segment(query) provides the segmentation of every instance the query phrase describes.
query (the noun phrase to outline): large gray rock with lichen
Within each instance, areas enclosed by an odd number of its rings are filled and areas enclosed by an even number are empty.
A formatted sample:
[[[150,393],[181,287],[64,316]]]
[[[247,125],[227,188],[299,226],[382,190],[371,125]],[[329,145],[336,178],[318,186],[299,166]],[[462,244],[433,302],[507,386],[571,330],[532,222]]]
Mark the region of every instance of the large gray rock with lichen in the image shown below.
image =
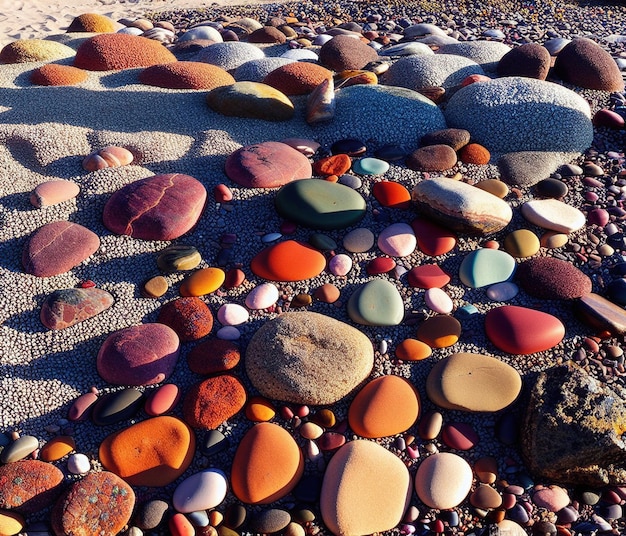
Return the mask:
[[[402,87],[415,90],[430,86],[439,86],[449,89],[460,84],[468,76],[477,74],[484,75],[482,67],[470,59],[451,54],[443,54],[439,55],[413,55],[401,58],[391,65],[384,77],[385,85]]]
[[[567,88],[550,82],[520,77],[507,77],[468,85],[456,92],[450,99],[444,113],[449,127],[468,129],[474,141],[483,145],[494,155],[522,151],[582,152],[589,148],[593,139],[593,129],[589,104],[580,96]]]
[[[328,122],[317,125],[313,128],[314,135],[320,143],[325,144],[348,138],[357,138],[368,142],[368,146],[373,149],[388,144],[396,144],[409,148],[417,147],[422,136],[430,132],[446,128],[446,123],[442,112],[432,101],[415,91],[399,87],[376,85],[355,85],[336,91],[336,109],[334,119]]]
[[[474,41],[469,41],[447,44],[440,47],[435,54],[451,54],[467,58],[479,64],[486,73],[495,73],[500,59],[512,49],[509,46],[497,41],[478,40]]]
[[[563,153],[532,151],[521,151],[504,154],[498,159],[497,163],[501,176],[501,180],[512,186],[530,187],[547,178],[553,173],[565,162],[570,162],[576,157],[576,153]]]
[[[568,485],[602,486],[624,484],[626,480],[626,445],[622,436],[626,431],[626,391],[616,386],[607,386],[575,364],[572,363],[552,368],[540,374],[532,390],[521,436],[522,452],[529,469],[535,476]]]
[[[267,322],[255,333],[247,347],[245,358],[246,373],[257,390],[263,395],[271,399],[300,404],[322,405],[335,403],[348,394],[369,376],[373,366],[374,354],[373,347],[367,336],[352,326],[327,316],[311,312],[293,312],[283,314]]]

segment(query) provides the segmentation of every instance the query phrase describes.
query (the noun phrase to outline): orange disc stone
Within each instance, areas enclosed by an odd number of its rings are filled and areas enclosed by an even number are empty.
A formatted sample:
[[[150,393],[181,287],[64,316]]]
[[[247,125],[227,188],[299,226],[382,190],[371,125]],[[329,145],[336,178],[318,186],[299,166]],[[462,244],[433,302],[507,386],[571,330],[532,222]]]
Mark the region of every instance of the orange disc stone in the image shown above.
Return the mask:
[[[265,422],[270,420],[276,415],[276,411],[272,403],[264,397],[260,396],[254,396],[247,402],[245,412],[248,419],[255,422]]]
[[[263,250],[254,257],[251,262],[251,270],[255,275],[271,281],[298,281],[312,278],[318,275],[325,269],[326,259],[321,252],[305,244],[292,240],[288,240],[276,244]]]
[[[58,436],[47,442],[41,449],[39,457],[44,461],[49,462],[58,460],[75,450],[75,442],[73,438],[69,436]]]
[[[398,359],[405,361],[419,361],[428,358],[432,353],[432,349],[425,343],[416,339],[408,338],[398,344],[395,350],[395,354]]]
[[[408,209],[411,201],[411,195],[407,188],[400,183],[389,181],[383,181],[374,184],[372,191],[374,196],[382,206],[401,209]]]
[[[225,282],[225,272],[219,268],[209,267],[203,268],[194,272],[185,279],[182,283],[179,290],[181,296],[189,297],[194,296],[200,296],[214,292]]]
[[[350,157],[346,154],[338,154],[320,159],[313,164],[313,170],[316,175],[335,175],[340,176],[346,173],[350,170],[352,163]]]

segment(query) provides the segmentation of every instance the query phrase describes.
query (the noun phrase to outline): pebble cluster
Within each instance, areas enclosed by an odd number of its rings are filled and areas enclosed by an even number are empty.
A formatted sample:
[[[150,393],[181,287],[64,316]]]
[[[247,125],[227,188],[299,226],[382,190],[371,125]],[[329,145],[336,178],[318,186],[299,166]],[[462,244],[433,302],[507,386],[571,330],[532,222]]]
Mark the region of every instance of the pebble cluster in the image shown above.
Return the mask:
[[[308,2],[173,13],[119,24],[99,16],[81,15],[58,41],[17,42],[0,50],[0,93],[10,107],[0,128],[9,173],[17,178],[1,201],[0,279],[6,282],[2,296],[0,459],[0,533],[210,534],[279,533],[294,536],[322,534],[573,535],[625,533],[626,482],[594,475],[603,487],[537,478],[526,467],[541,469],[541,459],[524,460],[524,406],[540,372],[571,360],[575,378],[602,382],[616,402],[611,426],[585,418],[591,430],[625,430],[623,337],[626,332],[626,245],[623,231],[626,166],[623,131],[626,101],[620,69],[626,67],[620,8],[520,5],[515,13],[487,5],[444,4],[437,13],[418,5]],[[554,67],[561,83],[546,82],[545,55],[532,48],[500,60],[526,45],[545,42],[547,51],[565,51]],[[575,463],[577,448],[593,461],[593,440],[549,453]],[[334,71],[338,91],[332,107],[315,99],[333,92],[324,79]],[[55,104],[44,99],[49,85],[67,86]],[[25,88],[41,93],[41,99],[22,100]],[[514,68],[521,63],[535,75],[524,79]],[[279,51],[288,62],[263,62]],[[86,100],[103,110],[92,118]],[[491,80],[502,68],[510,76]]]

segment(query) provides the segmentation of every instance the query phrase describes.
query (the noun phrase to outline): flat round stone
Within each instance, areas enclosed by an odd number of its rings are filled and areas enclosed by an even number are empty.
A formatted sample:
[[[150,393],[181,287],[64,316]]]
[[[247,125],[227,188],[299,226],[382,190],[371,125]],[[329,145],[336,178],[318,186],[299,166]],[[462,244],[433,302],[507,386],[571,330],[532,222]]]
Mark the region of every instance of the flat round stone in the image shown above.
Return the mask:
[[[535,186],[537,195],[545,198],[562,199],[568,192],[568,186],[562,181],[557,179],[549,178],[539,181]]]
[[[142,392],[134,388],[127,388],[122,390],[101,395],[93,406],[91,417],[93,423],[98,426],[105,426],[118,423],[125,420],[133,417],[140,409],[143,406],[145,398]]]
[[[393,223],[382,230],[379,235],[377,243],[380,250],[384,253],[393,257],[405,257],[413,253],[417,243],[415,235],[411,226],[405,223]]]
[[[17,509],[21,513],[26,515],[39,512],[53,503],[61,492],[64,478],[63,472],[53,464],[44,462],[40,460],[23,460],[6,463],[0,467],[0,480],[3,484],[0,488],[0,509],[5,510]]]
[[[391,181],[382,181],[374,184],[372,188],[372,193],[376,199],[383,207],[387,207],[401,209],[408,209],[410,205],[411,195],[405,186],[399,183]]]
[[[70,200],[77,196],[80,190],[79,185],[72,181],[62,179],[58,180],[47,181],[38,185],[34,190],[30,197],[30,201],[33,206],[40,208],[55,205]]]
[[[486,293],[487,297],[492,301],[505,302],[512,300],[519,292],[519,287],[515,283],[508,281],[492,284],[487,288]]]
[[[584,213],[574,207],[556,199],[540,199],[529,201],[523,204],[521,208],[522,215],[530,222],[538,226],[546,229],[568,234],[582,228],[586,223],[586,217]]]
[[[262,283],[251,290],[245,300],[245,304],[249,309],[258,310],[269,308],[277,302],[279,297],[279,292],[277,287],[271,283]]]
[[[462,282],[467,286],[471,288],[479,288],[501,282],[510,279],[514,273],[516,268],[516,263],[514,258],[506,252],[499,250],[487,248],[482,248],[473,251],[466,255],[461,263],[459,270],[459,276]]]
[[[163,384],[151,393],[145,403],[144,410],[149,416],[158,416],[172,411],[178,402],[181,394],[179,388],[176,384],[171,383],[167,384]]]
[[[169,284],[166,278],[162,276],[155,276],[145,281],[141,288],[141,293],[143,297],[152,298],[158,298],[162,296],[167,292],[169,288]]]
[[[277,194],[274,201],[277,212],[283,217],[298,224],[317,229],[327,230],[340,229],[356,224],[365,214],[366,206],[365,201],[361,195],[353,189],[341,184],[319,179],[305,179],[292,182],[282,187]]]
[[[540,250],[540,241],[536,234],[530,230],[526,229],[519,229],[510,233],[505,237],[504,244],[505,251],[515,258],[524,258],[533,256]]]
[[[369,251],[373,246],[375,242],[375,237],[372,231],[366,228],[357,228],[347,233],[343,238],[343,247],[348,251],[352,253],[361,253]]]
[[[469,423],[459,422],[450,422],[443,425],[442,430],[442,440],[445,445],[456,450],[470,450],[479,443],[479,437],[474,429]]]
[[[196,511],[213,509],[222,503],[226,495],[228,487],[226,476],[223,472],[218,469],[211,468],[195,473],[188,477],[179,484],[174,491],[172,498],[172,503],[176,511],[183,513],[191,513]]]
[[[265,248],[252,259],[250,266],[253,273],[258,276],[271,281],[298,281],[312,278],[318,275],[325,269],[326,259],[322,253],[308,245],[292,240],[287,240]]]
[[[423,342],[432,348],[443,348],[451,346],[457,342],[461,333],[461,324],[454,317],[446,315],[437,315],[425,320],[419,327],[417,331],[417,339]]]
[[[436,313],[441,314],[447,314],[451,313],[454,307],[452,300],[449,295],[444,292],[441,288],[436,287],[427,289],[424,295],[424,299],[427,306]]]
[[[397,358],[403,361],[419,361],[428,358],[432,353],[432,349],[425,343],[419,340],[410,338],[404,340],[397,345],[395,352]]]
[[[366,158],[362,158],[355,161],[352,166],[352,170],[356,173],[362,175],[381,175],[385,173],[389,170],[389,164],[385,161],[377,158],[367,157]]]
[[[486,191],[499,198],[503,199],[507,196],[509,192],[509,188],[507,184],[501,180],[495,179],[487,179],[476,183],[475,186],[480,189]]]
[[[249,317],[249,314],[246,308],[236,303],[225,303],[218,309],[217,316],[220,323],[225,326],[230,325],[235,326],[240,325],[248,321]]]
[[[433,264],[423,264],[413,267],[408,273],[408,282],[410,286],[423,289],[438,288],[442,288],[450,282],[450,277],[439,265]]]
[[[399,292],[393,283],[383,279],[375,279],[358,287],[351,296],[347,305],[348,314],[353,321],[359,324],[377,326],[391,326],[400,324],[404,316],[404,304]]]
[[[436,256],[445,254],[453,250],[457,242],[456,234],[448,229],[428,219],[422,218],[417,218],[410,222],[417,239],[418,248],[427,255]]]
[[[415,490],[421,501],[431,508],[444,509],[453,508],[461,503],[470,491],[473,478],[472,469],[464,459],[453,453],[443,452],[434,454],[424,459],[419,466],[415,476]]]
[[[349,273],[353,266],[353,262],[351,257],[345,254],[341,253],[330,258],[328,265],[329,270],[333,275],[340,276],[344,276]]]
[[[70,436],[56,436],[46,443],[40,450],[40,456],[43,461],[51,462],[52,461],[57,461],[63,458],[72,452],[76,447],[74,439]]]
[[[225,274],[222,269],[213,267],[207,267],[193,272],[182,282],[179,291],[182,296],[201,296],[215,292],[225,282]]]

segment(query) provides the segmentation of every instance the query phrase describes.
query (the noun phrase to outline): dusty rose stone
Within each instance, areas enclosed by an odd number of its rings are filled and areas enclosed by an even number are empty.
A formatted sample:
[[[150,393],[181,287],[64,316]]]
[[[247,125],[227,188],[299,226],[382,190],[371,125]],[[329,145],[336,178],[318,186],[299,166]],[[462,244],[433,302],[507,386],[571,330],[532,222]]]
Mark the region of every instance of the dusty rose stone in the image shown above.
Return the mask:
[[[75,182],[67,180],[53,180],[39,184],[34,190],[30,197],[31,204],[36,207],[40,208],[53,205],[72,199],[77,196],[80,190],[79,186]]]
[[[84,320],[91,318],[110,307],[113,303],[113,297],[109,292],[95,288],[77,288],[58,290],[48,295],[42,306],[40,313],[40,318],[43,325],[50,329],[58,330],[66,328]]]

